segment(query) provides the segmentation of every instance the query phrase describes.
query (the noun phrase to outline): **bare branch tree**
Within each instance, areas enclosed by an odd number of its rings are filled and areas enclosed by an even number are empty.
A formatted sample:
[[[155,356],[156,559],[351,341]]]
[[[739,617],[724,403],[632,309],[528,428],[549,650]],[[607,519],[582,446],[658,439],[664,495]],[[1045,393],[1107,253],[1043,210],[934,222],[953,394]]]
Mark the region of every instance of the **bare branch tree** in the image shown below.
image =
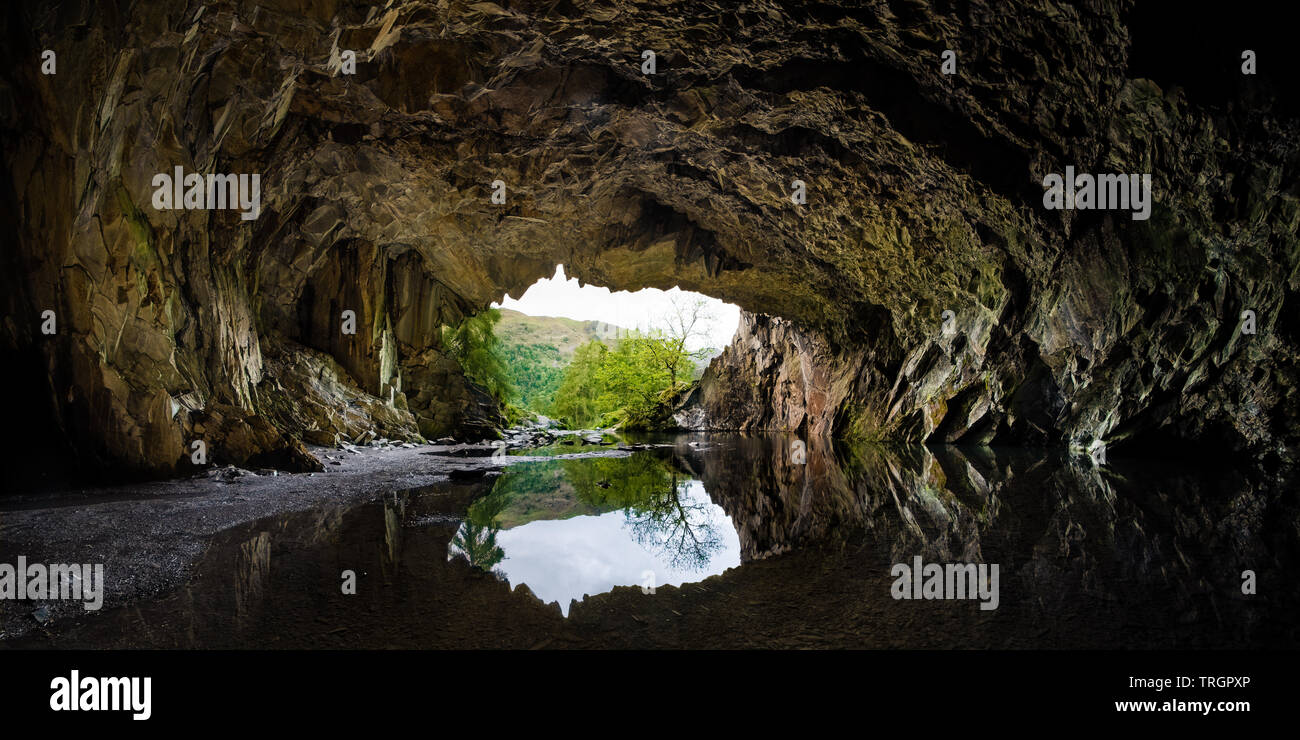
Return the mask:
[[[674,388],[683,365],[694,354],[687,350],[688,344],[696,337],[708,336],[715,318],[710,310],[707,300],[699,296],[680,296],[670,299],[670,308],[662,317],[662,323],[667,327],[663,334],[665,341],[663,346],[654,346],[652,350],[656,358],[669,372]]]

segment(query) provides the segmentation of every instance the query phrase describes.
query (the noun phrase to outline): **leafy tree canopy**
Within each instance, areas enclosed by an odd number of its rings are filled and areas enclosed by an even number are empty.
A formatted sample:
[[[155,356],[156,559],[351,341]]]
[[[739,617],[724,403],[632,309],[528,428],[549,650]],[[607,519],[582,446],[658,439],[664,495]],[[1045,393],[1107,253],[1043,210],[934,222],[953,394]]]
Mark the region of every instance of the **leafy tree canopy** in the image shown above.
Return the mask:
[[[678,391],[693,369],[689,353],[666,337],[633,332],[621,337],[613,347],[596,339],[579,347],[554,396],[550,412],[571,427],[622,426],[626,428],[640,428],[648,426],[654,411],[664,400],[666,395]],[[673,361],[664,362],[671,354]]]
[[[494,333],[494,327],[501,317],[500,310],[488,309],[474,316],[465,318],[455,327],[443,326],[442,331],[442,341],[444,350],[459,363],[467,378],[484,388],[499,402],[506,403],[513,398],[515,391],[510,379],[506,363],[501,353],[499,340]]]

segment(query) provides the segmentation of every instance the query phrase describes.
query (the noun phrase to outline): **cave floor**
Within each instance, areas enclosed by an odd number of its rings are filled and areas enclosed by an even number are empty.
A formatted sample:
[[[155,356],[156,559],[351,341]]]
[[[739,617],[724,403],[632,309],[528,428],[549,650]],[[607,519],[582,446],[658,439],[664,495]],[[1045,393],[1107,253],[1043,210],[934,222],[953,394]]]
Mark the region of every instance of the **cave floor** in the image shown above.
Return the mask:
[[[487,457],[450,457],[433,454],[454,449],[445,445],[423,445],[412,447],[354,447],[350,450],[316,447],[310,448],[326,465],[326,472],[297,474],[266,470],[256,472],[230,467],[213,468],[207,475],[145,483],[12,496],[0,500],[0,562],[13,563],[20,554],[33,563],[104,563],[111,571],[105,587],[105,610],[141,599],[157,598],[184,584],[216,534],[254,521],[322,506],[351,507],[382,496],[384,492],[409,489],[446,481],[460,470],[471,476],[488,473],[500,465]],[[19,636],[40,625],[31,617],[32,608],[18,608],[13,601],[0,601],[0,638]],[[46,601],[51,622],[84,615],[80,602]]]

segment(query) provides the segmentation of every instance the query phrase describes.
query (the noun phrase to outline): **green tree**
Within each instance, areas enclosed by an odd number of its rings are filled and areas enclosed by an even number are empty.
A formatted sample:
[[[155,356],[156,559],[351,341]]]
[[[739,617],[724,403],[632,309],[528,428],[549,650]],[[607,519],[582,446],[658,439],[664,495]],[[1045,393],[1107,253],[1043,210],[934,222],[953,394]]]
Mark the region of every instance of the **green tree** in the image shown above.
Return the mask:
[[[663,364],[662,358],[672,352],[664,338],[631,333],[621,338],[613,351],[606,353],[596,371],[595,377],[601,391],[597,404],[605,421],[631,427],[642,426],[664,392],[675,385],[668,367]],[[689,358],[684,363],[689,366]],[[679,363],[678,368],[685,367]]]
[[[492,525],[485,525],[466,520],[458,529],[451,543],[452,551],[463,556],[473,566],[490,572],[505,559],[505,553],[496,541],[498,528]]]
[[[691,297],[671,298],[669,310],[661,317],[661,323],[668,328],[651,334],[657,341],[647,347],[656,362],[663,367],[670,377],[670,387],[676,388],[679,380],[688,381],[694,368],[692,360],[697,354],[687,350],[688,344],[697,337],[707,336],[715,316],[708,310],[708,304],[702,297]]]
[[[495,490],[473,503],[469,508],[466,516],[450,543],[451,552],[462,555],[472,566],[491,572],[505,559],[505,553],[497,542],[497,534],[500,529],[498,517],[507,504],[505,497]]]
[[[442,348],[459,363],[466,377],[482,387],[501,403],[507,403],[514,395],[514,389],[510,381],[507,366],[501,354],[500,342],[493,330],[501,318],[501,312],[496,309],[488,309],[474,316],[466,317],[455,327],[442,326]]]
[[[598,424],[603,412],[600,402],[602,391],[601,381],[598,377],[598,371],[609,351],[608,345],[598,340],[593,340],[582,345],[576,350],[573,360],[565,370],[562,381],[555,393],[550,412],[571,427],[589,427]]]
[[[683,475],[671,461],[642,451],[628,458],[563,460],[567,476],[582,499],[601,509],[623,508],[632,535],[638,543],[666,559],[676,567],[697,571],[706,566],[723,544],[722,534],[714,524],[710,511],[711,501],[686,496],[691,477]]]
[[[643,428],[649,425],[654,411],[662,404],[665,394],[675,390],[674,371],[688,376],[694,367],[688,357],[682,357],[670,367],[662,359],[672,352],[667,338],[633,332],[620,337],[613,348],[596,339],[579,347],[556,392],[550,413],[572,427],[610,426],[620,425],[626,428]]]
[[[516,390],[519,406],[537,413],[548,413],[556,392],[564,378],[564,364],[558,349],[550,345],[537,343],[523,344],[502,343],[500,352],[506,366],[510,382]]]

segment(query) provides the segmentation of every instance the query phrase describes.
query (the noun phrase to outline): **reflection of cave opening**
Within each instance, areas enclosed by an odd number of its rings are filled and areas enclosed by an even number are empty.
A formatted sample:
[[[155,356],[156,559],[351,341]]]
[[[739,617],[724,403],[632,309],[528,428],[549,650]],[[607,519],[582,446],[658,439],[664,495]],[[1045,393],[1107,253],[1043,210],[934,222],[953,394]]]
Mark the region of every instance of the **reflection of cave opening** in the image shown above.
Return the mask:
[[[566,617],[571,603],[619,586],[639,586],[647,593],[657,587],[695,582],[740,565],[742,547],[737,527],[726,510],[712,499],[703,482],[692,476],[677,457],[657,451],[639,451],[628,457],[584,458],[566,457],[511,466],[485,495],[474,502],[448,545],[448,560],[460,559],[511,584],[512,588],[522,584],[545,603],[557,602]]]

